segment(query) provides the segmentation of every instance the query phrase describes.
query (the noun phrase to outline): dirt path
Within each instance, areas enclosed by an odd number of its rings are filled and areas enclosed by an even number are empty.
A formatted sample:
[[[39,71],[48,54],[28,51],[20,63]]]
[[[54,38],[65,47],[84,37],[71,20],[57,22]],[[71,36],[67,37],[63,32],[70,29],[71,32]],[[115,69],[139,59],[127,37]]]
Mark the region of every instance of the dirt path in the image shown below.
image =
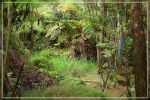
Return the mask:
[[[115,86],[109,83],[108,84],[108,85],[106,89],[105,88],[105,93],[107,96],[114,97],[121,97],[119,96],[124,97],[128,96],[125,94],[127,93],[123,93],[126,91],[126,86],[120,85],[119,84],[115,85]],[[95,72],[93,73],[92,73],[86,76],[87,77],[80,78],[81,80],[85,82],[87,86],[94,88],[100,88],[102,84],[102,82],[100,82],[100,79],[97,73]]]
[[[109,86],[109,88],[105,90],[105,92],[108,96],[110,96],[110,97],[120,97],[121,96],[121,97],[127,97],[126,93],[124,93],[126,91],[126,87],[121,85],[118,85],[114,87],[114,86]],[[124,94],[123,93],[124,93]],[[123,94],[123,95],[122,94]],[[121,95],[122,95],[122,96]]]

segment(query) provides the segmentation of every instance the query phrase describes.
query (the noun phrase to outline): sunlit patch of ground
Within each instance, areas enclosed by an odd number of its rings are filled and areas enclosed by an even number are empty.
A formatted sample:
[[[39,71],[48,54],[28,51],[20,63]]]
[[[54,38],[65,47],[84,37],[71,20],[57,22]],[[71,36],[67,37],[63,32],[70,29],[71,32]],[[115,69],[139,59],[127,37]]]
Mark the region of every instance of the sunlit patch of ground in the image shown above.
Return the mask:
[[[128,96],[125,94],[127,93],[124,93],[126,90],[127,89],[126,86],[120,85],[118,84],[114,85],[109,82],[108,83],[108,84],[105,90],[104,94],[105,94],[110,97],[121,97],[119,96],[124,97]],[[86,83],[87,86],[94,88],[99,88],[101,90],[102,83],[102,79],[101,81],[100,78],[98,74],[97,75],[97,70],[95,70],[89,74],[85,77],[79,78],[82,80]]]

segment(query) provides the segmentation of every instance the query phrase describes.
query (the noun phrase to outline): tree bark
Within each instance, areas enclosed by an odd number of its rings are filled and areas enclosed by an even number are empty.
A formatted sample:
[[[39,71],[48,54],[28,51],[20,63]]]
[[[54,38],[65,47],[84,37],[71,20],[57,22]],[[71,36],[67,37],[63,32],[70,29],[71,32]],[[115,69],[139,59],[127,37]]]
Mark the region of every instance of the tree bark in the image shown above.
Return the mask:
[[[4,55],[3,60],[4,58],[3,63],[3,92],[4,92],[3,96],[6,96],[7,94],[7,90],[5,89],[8,89],[8,84],[9,82],[7,74],[8,68],[8,57],[9,43],[9,39],[10,41],[9,37],[10,39],[11,25],[11,17],[10,6],[8,3],[7,7],[8,5],[7,12],[7,21],[8,19],[7,28],[7,32],[5,34],[5,46],[4,53],[5,51]]]
[[[146,41],[145,37],[146,33],[144,33],[144,27],[145,29],[142,15],[142,5],[139,3],[135,3],[133,4],[132,5],[132,15],[131,19],[133,35],[134,54],[134,70],[135,80],[135,84],[136,96],[139,97],[146,97],[147,95],[147,68],[146,51]]]

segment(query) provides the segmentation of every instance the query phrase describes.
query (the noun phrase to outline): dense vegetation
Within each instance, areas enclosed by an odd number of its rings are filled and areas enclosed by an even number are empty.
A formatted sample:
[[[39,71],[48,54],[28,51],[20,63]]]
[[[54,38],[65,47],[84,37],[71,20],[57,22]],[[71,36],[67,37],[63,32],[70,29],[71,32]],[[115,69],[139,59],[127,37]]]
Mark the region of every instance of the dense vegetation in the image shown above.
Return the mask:
[[[144,3],[105,3],[105,0],[75,0],[76,3],[69,3],[74,1],[72,0],[65,0],[63,3],[58,0],[54,0],[50,3],[45,2],[41,3],[30,3],[32,2],[16,3],[21,0],[14,1],[16,2],[4,3],[2,4],[3,10],[3,50],[3,96],[6,97],[136,97],[147,97],[147,54],[146,47],[148,42],[146,37],[147,31],[147,5]],[[39,2],[41,0],[35,0]]]

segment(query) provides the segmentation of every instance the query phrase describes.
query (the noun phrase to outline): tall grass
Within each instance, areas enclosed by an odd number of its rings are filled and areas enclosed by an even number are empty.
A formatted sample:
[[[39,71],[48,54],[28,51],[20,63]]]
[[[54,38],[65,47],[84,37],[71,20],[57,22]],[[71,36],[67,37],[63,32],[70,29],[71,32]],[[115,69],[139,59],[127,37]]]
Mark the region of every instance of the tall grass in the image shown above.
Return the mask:
[[[104,97],[104,95],[99,89],[95,89],[85,86],[71,86],[67,85],[65,86],[58,86],[48,87],[48,88],[46,87],[41,89],[35,90],[27,90],[21,95],[25,97],[27,96],[30,97],[30,96],[33,97]]]
[[[30,59],[30,62],[34,64],[35,66],[39,67],[40,70],[49,74],[52,76],[56,77],[59,80],[64,80],[64,77],[67,81],[71,80],[70,81],[76,77],[81,77],[85,76],[90,73],[96,69],[95,67],[96,67],[95,63],[91,60],[87,61],[85,61],[82,59],[77,60],[69,58],[70,53],[69,51],[61,50],[45,49],[40,52],[36,52]]]
[[[94,62],[90,61],[87,61],[87,62],[82,59],[77,60],[69,58],[69,52],[64,52],[60,55],[56,56],[51,59],[52,65],[53,63],[54,70],[58,72],[58,73],[65,74],[72,74],[73,72],[77,72],[79,74],[85,74],[91,71],[92,70],[94,70],[96,66]]]

